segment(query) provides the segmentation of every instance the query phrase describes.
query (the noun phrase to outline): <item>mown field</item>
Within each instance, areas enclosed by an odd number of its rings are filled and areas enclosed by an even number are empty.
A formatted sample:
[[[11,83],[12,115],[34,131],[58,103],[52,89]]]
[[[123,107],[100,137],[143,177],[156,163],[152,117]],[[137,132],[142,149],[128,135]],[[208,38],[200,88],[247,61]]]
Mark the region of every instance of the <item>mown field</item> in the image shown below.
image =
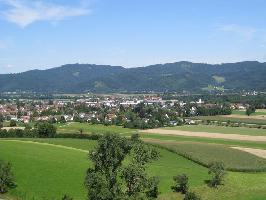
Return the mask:
[[[43,199],[60,199],[61,196],[66,193],[74,197],[74,199],[81,200],[86,198],[86,191],[83,186],[83,182],[86,170],[91,164],[87,159],[87,151],[97,145],[95,141],[76,139],[35,139],[33,143],[26,140],[18,141],[0,140],[0,145],[1,159],[7,160],[12,163],[18,186],[7,195],[12,196],[24,196],[24,199],[32,199],[33,196],[36,200]],[[219,189],[212,189],[206,186],[204,181],[209,179],[207,168],[165,149],[159,148],[161,158],[157,161],[151,164],[148,169],[148,174],[159,176],[160,180],[159,189],[161,193],[159,199],[174,199],[181,200],[182,196],[171,193],[172,177],[177,174],[185,173],[189,176],[190,180],[191,189],[201,195],[203,199],[210,200],[208,199],[218,200],[229,199],[236,200],[240,197],[244,200],[263,200],[266,196],[266,173],[253,173],[229,172],[223,187],[222,185]],[[192,149],[193,144],[189,146],[182,146],[182,148]],[[203,148],[201,155],[206,151]],[[248,161],[254,161],[252,157]]]
[[[168,127],[165,129],[174,130],[188,131],[195,132],[201,132],[216,133],[231,134],[250,135],[257,135],[255,136],[263,135],[261,136],[266,135],[266,129],[244,128],[246,127],[228,127],[224,126],[206,125],[186,125],[182,126]]]
[[[109,132],[114,133],[124,134],[129,133],[129,134],[134,132],[137,130],[132,129],[124,128],[121,126],[107,126],[100,124],[94,124],[84,123],[72,122],[61,125],[63,124],[58,124],[57,127],[57,132],[60,133],[80,133],[81,129],[83,132],[84,133],[99,133],[97,134],[105,133]]]

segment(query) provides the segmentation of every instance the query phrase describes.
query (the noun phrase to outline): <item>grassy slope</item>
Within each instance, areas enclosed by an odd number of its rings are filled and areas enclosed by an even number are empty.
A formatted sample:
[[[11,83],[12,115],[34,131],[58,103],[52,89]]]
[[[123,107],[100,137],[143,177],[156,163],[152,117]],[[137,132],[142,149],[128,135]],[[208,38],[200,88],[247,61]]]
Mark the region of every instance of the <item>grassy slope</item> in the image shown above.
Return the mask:
[[[83,184],[86,169],[90,163],[86,159],[86,153],[74,150],[70,150],[58,147],[42,145],[37,143],[32,143],[12,141],[2,141],[1,139],[0,144],[1,158],[10,161],[13,165],[15,173],[17,179],[18,187],[9,194],[16,196],[24,192],[27,192],[27,199],[33,196],[39,199],[45,196],[51,198],[56,197],[57,199],[65,193],[72,195],[76,199],[85,199],[85,194]],[[160,193],[169,193],[172,182],[172,176],[184,172],[195,178],[192,184],[195,186],[199,185],[208,177],[206,168],[202,167],[195,163],[194,163],[166,150],[160,149],[161,158],[153,163],[149,168],[149,173],[160,177]],[[95,145],[95,141],[84,140],[74,139],[76,140],[66,139],[36,139],[35,142],[45,142],[58,145],[64,145],[81,149],[88,150]]]
[[[227,127],[223,126],[207,125],[183,125],[185,126],[181,126],[169,127],[165,129],[174,130],[188,131],[197,132],[202,132],[215,133],[232,134],[251,135],[259,136],[260,135],[266,135],[266,130],[264,129],[247,128],[243,127]]]
[[[16,196],[26,195],[26,199],[30,199],[34,197],[41,199],[44,197],[51,199],[55,198],[59,199],[63,194],[68,193],[76,199],[84,199],[86,196],[85,189],[83,186],[83,182],[86,169],[89,164],[86,158],[88,156],[83,152],[56,147],[27,143],[4,141],[0,141],[0,151],[1,153],[0,158],[11,162],[13,166],[18,187],[9,194]]]

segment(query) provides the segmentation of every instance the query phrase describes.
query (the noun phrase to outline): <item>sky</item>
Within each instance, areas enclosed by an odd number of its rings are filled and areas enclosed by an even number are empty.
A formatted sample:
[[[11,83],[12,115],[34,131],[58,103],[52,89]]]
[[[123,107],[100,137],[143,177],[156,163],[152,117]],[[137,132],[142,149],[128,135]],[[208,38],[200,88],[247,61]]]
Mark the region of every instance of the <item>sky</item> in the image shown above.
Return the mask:
[[[127,67],[139,67],[153,64],[186,61],[209,63],[221,63],[254,60],[266,63],[266,0],[260,0],[0,0],[0,74],[21,72],[34,69],[45,69],[71,63],[83,63],[117,65]]]

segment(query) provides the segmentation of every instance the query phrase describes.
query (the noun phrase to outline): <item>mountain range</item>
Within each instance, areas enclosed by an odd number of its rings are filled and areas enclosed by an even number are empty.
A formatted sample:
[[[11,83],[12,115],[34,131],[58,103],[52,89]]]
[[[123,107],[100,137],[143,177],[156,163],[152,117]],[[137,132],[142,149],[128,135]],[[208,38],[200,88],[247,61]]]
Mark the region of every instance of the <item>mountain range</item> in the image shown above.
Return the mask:
[[[185,61],[182,62],[159,64],[144,67],[130,68],[126,68],[119,66],[84,64],[69,64],[54,68],[43,70],[33,70],[21,73],[9,74],[0,74],[0,92],[17,91],[45,92],[62,93],[100,92],[136,92],[153,91],[158,92],[175,91],[179,92],[184,91],[196,92],[218,90],[230,90],[234,91],[247,90],[266,91],[266,63],[254,61],[249,61],[233,63],[217,64],[194,63]]]

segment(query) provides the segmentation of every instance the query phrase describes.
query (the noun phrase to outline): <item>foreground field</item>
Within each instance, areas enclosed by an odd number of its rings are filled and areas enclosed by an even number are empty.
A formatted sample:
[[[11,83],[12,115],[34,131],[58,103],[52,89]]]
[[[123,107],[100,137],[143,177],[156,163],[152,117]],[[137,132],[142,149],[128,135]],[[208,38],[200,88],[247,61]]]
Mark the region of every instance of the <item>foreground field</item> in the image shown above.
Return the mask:
[[[75,139],[35,139],[34,142],[29,142],[29,139],[20,141],[0,140],[0,145],[1,159],[10,161],[13,165],[14,170],[18,187],[10,192],[8,196],[25,196],[25,199],[32,199],[34,196],[36,200],[40,200],[44,198],[49,199],[59,199],[63,194],[67,193],[72,196],[77,200],[83,200],[86,196],[86,191],[83,184],[86,169],[91,164],[87,159],[87,152],[96,145],[95,141]],[[172,184],[172,177],[177,174],[184,173],[189,174],[191,189],[195,191],[201,195],[202,199],[223,200],[225,199],[236,200],[240,198],[244,200],[263,200],[266,196],[266,173],[251,173],[229,172],[224,185],[217,189],[211,189],[203,182],[209,178],[206,168],[182,157],[173,152],[159,148],[161,158],[149,166],[148,174],[159,176],[161,182],[159,187],[160,193],[159,200],[170,199],[181,200],[183,196],[172,193],[170,188]],[[182,148],[192,149],[192,143],[189,147],[182,146]],[[250,162],[255,161],[251,158]]]

